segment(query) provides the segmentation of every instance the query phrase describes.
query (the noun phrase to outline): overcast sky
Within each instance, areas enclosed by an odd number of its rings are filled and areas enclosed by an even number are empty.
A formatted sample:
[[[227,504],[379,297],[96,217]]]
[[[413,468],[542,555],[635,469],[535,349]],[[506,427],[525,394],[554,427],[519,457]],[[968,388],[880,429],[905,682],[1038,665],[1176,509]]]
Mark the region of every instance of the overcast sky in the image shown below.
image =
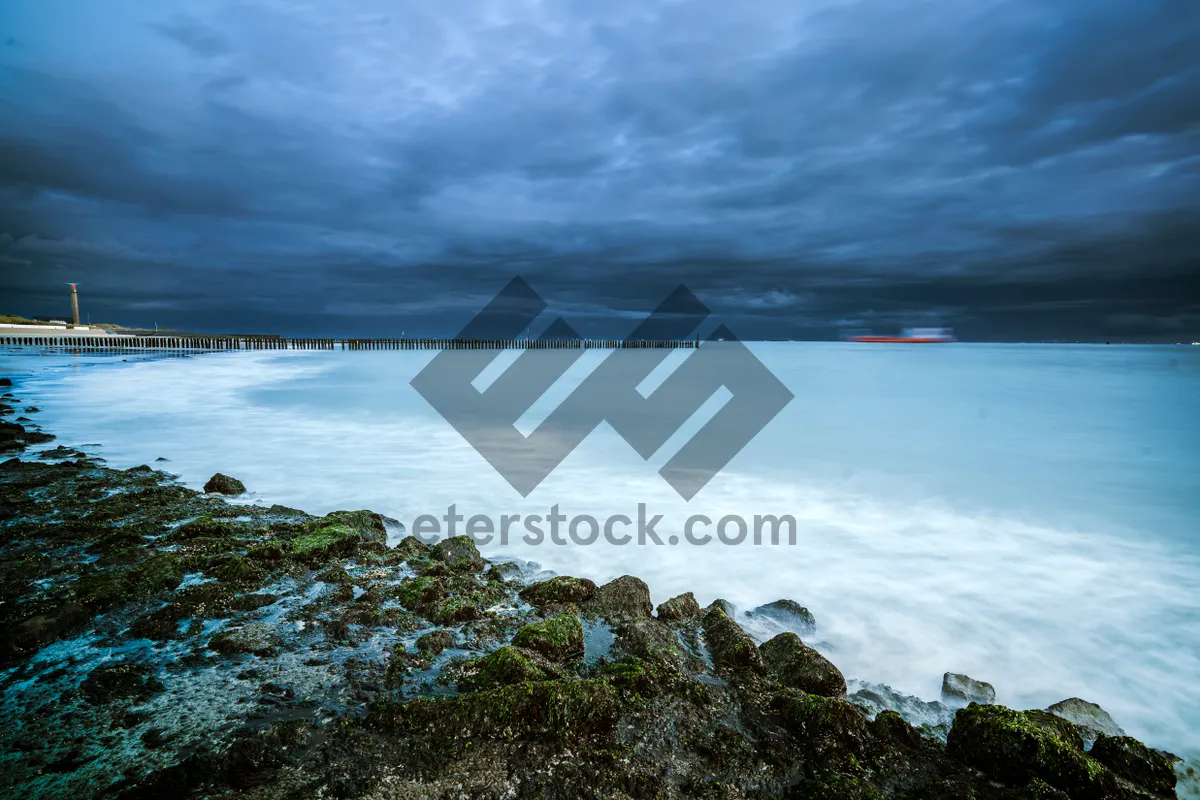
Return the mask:
[[[94,320],[224,331],[381,335],[453,333],[514,275],[521,275],[582,334],[618,333],[684,282],[741,338],[833,338],[841,328],[946,324],[969,339],[1200,338],[1200,3],[1195,0],[718,0],[664,3],[651,0],[252,0],[105,0],[6,0],[0,17],[0,313],[69,314],[65,281],[79,281],[82,310]]]

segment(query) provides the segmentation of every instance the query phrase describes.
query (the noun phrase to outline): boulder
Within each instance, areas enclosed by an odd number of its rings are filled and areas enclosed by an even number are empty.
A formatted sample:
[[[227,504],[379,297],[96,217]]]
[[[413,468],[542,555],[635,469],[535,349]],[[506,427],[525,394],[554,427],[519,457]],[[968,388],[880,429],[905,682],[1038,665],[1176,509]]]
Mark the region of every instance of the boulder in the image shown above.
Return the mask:
[[[1103,769],[1072,743],[1064,741],[1054,733],[1035,724],[1026,714],[1000,706],[972,704],[958,711],[947,739],[946,751],[949,756],[979,770],[995,781],[1017,787],[1039,780],[1073,797],[1098,798],[1117,796],[1117,782],[1112,773]]]
[[[11,387],[13,384],[10,378],[0,378],[0,387]]]
[[[452,631],[445,629],[438,629],[423,635],[416,640],[416,647],[420,652],[432,655],[437,655],[455,644],[455,637]]]
[[[491,689],[497,687],[545,680],[551,676],[538,665],[536,656],[511,645],[507,645],[465,666],[456,686],[463,691],[475,691]]]
[[[819,652],[803,643],[799,636],[791,632],[784,632],[761,645],[759,649],[768,672],[784,685],[810,693],[827,697],[845,697],[847,689],[845,680],[841,672]]]
[[[544,581],[530,585],[520,592],[520,598],[542,610],[569,605],[580,605],[590,600],[596,595],[597,585],[590,580],[566,576],[556,576]]]
[[[760,675],[766,672],[761,653],[749,635],[744,632],[736,622],[719,608],[714,608],[703,619],[703,638],[717,667],[729,673],[747,672]]]
[[[615,645],[619,650],[647,662],[663,664],[676,671],[682,670],[685,656],[674,631],[670,626],[660,620],[652,619],[632,620],[621,625],[615,632]]]
[[[599,587],[588,604],[588,610],[611,620],[647,618],[652,615],[653,607],[648,586],[640,579],[626,574]]]
[[[1096,740],[1091,750],[1091,756],[1121,777],[1160,797],[1174,798],[1176,794],[1176,775],[1172,764],[1165,754],[1147,747],[1142,742],[1127,736],[1109,736],[1101,734]]]
[[[540,653],[552,662],[569,662],[581,659],[584,654],[584,645],[582,624],[579,618],[573,614],[566,613],[527,625],[518,632],[512,642],[516,647]]]
[[[1124,736],[1125,733],[1105,710],[1096,704],[1077,698],[1069,698],[1047,707],[1046,711],[1056,715],[1074,724],[1078,728],[1086,747],[1091,747],[1100,734],[1117,737]]]
[[[687,592],[670,599],[658,606],[656,613],[659,619],[665,621],[677,621],[702,617],[703,613],[692,592]]]
[[[961,706],[969,703],[992,704],[995,700],[995,691],[993,686],[985,682],[979,681],[962,674],[948,672],[944,674],[941,695],[942,701],[949,704]]]
[[[454,536],[442,540],[434,545],[432,553],[433,558],[443,563],[453,571],[464,572],[476,572],[482,569],[484,565],[484,561],[472,539],[466,536]]]
[[[214,493],[232,496],[240,495],[245,493],[246,489],[243,483],[239,480],[220,473],[216,473],[207,481],[203,488],[205,493]]]
[[[737,612],[736,607],[728,601],[722,598],[717,598],[708,606],[703,609],[704,614],[706,615],[719,608],[726,616],[735,617]]]
[[[758,617],[771,619],[793,630],[803,636],[811,635],[816,629],[816,620],[808,609],[789,599],[781,599],[758,607],[747,613],[751,617]]]

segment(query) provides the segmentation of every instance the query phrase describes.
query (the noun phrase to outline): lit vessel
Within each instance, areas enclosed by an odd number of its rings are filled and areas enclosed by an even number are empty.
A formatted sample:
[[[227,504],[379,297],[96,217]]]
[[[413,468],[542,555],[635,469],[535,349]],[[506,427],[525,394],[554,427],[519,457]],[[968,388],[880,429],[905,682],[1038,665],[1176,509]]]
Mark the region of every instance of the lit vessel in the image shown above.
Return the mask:
[[[847,340],[854,342],[885,343],[944,343],[956,341],[950,328],[908,328],[903,330],[897,336],[877,335],[859,335],[849,336]]]

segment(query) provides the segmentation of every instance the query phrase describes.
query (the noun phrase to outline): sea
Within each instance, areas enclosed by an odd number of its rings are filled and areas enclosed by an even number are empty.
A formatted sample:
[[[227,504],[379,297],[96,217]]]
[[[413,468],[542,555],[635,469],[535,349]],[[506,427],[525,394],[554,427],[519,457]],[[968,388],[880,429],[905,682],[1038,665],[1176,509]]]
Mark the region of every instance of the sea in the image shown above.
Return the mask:
[[[647,581],[655,603],[690,590],[703,605],[722,597],[743,611],[785,597],[809,608],[818,622],[812,640],[851,680],[887,684],[897,692],[935,701],[947,670],[993,683],[999,704],[1036,709],[1072,696],[1100,704],[1129,734],[1195,760],[1200,744],[1200,346],[936,344],[931,345],[771,342],[747,346],[795,397],[706,486],[686,501],[657,471],[714,414],[710,376],[694,371],[696,415],[646,460],[604,422],[524,497],[409,384],[435,354],[405,351],[240,352],[179,356],[0,353],[0,374],[14,378],[21,403],[61,445],[85,448],[119,469],[148,463],[199,489],[217,471],[242,479],[249,493],[237,502],[285,505],[316,513],[365,507],[395,519],[409,532],[420,517],[480,517],[521,516],[504,544],[495,536],[480,548],[486,556],[532,562],[532,569],[605,581],[629,573]],[[527,435],[612,352],[596,350],[563,374],[516,425]],[[795,518],[796,539],[739,538],[736,521],[768,516]],[[588,541],[588,523],[567,534],[572,520],[587,515],[602,524],[618,515],[632,520],[629,542]],[[526,541],[525,519],[563,515],[559,540]],[[688,541],[684,527],[697,514],[714,523],[691,531],[712,536],[704,545]],[[641,543],[636,534],[638,515],[661,518]],[[680,369],[694,351],[672,352],[661,370]],[[734,517],[717,537],[716,522]]]

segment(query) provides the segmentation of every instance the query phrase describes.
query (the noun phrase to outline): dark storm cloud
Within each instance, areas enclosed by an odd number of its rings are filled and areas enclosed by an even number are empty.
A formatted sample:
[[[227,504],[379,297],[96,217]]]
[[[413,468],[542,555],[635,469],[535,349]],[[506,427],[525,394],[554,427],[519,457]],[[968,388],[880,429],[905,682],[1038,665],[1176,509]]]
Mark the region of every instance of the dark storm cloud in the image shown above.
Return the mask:
[[[742,336],[829,337],[842,327],[945,323],[974,338],[1181,337],[1200,325],[1197,247],[1200,145],[1200,16],[1192,0],[958,3],[951,0],[781,3],[470,3],[449,7],[360,0],[327,8],[296,2],[149,5],[123,1],[89,14],[55,17],[55,0],[0,20],[0,31],[23,43],[0,54],[0,285],[13,312],[52,313],[61,307],[61,281],[78,280],[94,317],[195,327],[355,333],[452,333],[513,274],[522,274],[584,333],[612,333],[685,281]]]

